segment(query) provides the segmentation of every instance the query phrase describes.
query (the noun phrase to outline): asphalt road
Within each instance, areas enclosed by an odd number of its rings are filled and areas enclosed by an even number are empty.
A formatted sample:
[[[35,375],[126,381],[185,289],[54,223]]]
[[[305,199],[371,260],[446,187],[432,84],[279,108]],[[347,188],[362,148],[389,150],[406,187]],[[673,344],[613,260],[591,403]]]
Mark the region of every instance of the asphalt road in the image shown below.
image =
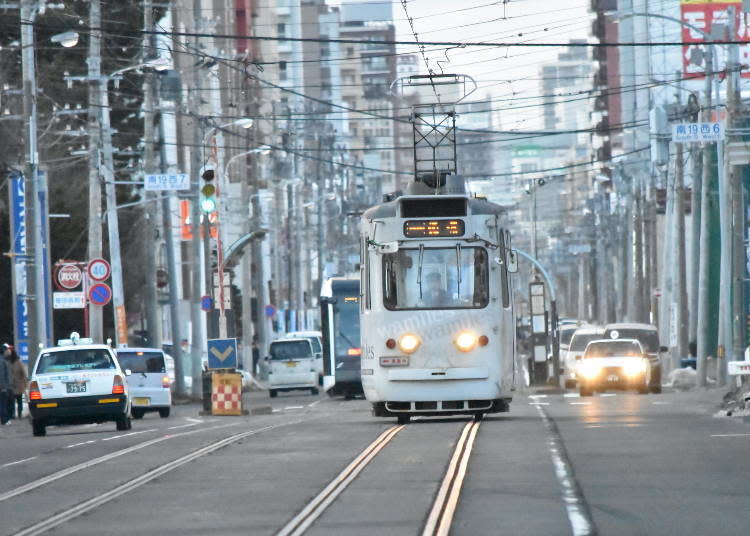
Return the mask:
[[[656,395],[619,394],[584,398],[554,394],[517,395],[509,413],[489,416],[479,424],[473,442],[462,443],[470,421],[464,418],[420,419],[400,428],[391,420],[372,418],[365,400],[343,401],[301,394],[281,394],[271,401],[263,392],[247,396],[248,407],[273,406],[273,413],[240,417],[200,417],[197,405],[177,406],[168,420],[150,413],[127,432],[116,432],[114,424],[49,428],[47,437],[34,438],[27,421],[0,428],[0,534],[55,534],[80,536],[98,534],[276,534],[303,511],[305,534],[387,535],[420,534],[448,480],[452,487],[441,507],[453,535],[678,534],[747,534],[750,490],[750,423],[712,416],[722,393],[716,390]],[[318,495],[317,507],[304,510]]]

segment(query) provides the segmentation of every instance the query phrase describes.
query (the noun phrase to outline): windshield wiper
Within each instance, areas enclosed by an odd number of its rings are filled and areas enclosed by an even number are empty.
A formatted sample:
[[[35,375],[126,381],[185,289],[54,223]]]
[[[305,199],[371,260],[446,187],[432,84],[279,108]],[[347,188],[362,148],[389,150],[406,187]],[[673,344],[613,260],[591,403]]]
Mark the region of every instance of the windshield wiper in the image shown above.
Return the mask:
[[[460,243],[456,244],[457,274],[457,296],[460,300],[460,286],[462,281],[461,268],[461,247]]]

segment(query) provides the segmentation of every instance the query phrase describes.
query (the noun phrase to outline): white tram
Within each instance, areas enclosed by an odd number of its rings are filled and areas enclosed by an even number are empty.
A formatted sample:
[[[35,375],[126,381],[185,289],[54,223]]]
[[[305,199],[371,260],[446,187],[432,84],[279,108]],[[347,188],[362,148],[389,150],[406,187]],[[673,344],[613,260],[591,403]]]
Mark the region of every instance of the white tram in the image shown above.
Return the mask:
[[[461,178],[449,175],[448,187],[435,191],[418,182],[411,183],[410,193],[371,208],[364,213],[361,224],[361,297],[360,301],[362,346],[361,379],[366,399],[372,403],[374,416],[397,417],[400,423],[408,422],[411,416],[428,415],[472,414],[480,418],[485,413],[508,411],[517,372],[515,353],[515,323],[509,273],[516,271],[515,255],[510,247],[510,233],[503,228],[504,210],[498,205],[467,195]]]

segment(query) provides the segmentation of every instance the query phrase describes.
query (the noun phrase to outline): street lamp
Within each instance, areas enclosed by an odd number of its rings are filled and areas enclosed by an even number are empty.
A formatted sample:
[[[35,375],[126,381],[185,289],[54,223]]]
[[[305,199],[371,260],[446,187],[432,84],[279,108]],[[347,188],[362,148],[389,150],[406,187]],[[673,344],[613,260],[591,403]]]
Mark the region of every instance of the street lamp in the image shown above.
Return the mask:
[[[50,42],[57,43],[66,48],[70,48],[77,45],[79,38],[79,34],[74,31],[69,31],[62,33],[53,35],[50,39]]]

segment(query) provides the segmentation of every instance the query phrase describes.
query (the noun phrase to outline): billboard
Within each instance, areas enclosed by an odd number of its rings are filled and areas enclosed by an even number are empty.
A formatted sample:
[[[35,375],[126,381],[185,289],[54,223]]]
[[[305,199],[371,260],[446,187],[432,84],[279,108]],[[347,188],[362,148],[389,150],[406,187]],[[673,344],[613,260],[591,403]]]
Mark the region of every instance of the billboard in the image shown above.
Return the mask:
[[[705,74],[706,48],[703,44],[705,38],[702,32],[709,34],[711,42],[724,40],[726,35],[721,29],[730,26],[729,40],[748,43],[739,45],[739,64],[750,64],[750,21],[743,12],[741,0],[716,1],[696,0],[681,0],[681,20],[692,27],[682,26],[682,43],[688,43],[683,45],[683,74],[689,77],[698,78],[703,78]],[[714,50],[718,57],[714,62],[714,71],[723,71],[726,67],[726,45],[714,45]],[[728,11],[730,7],[735,7],[735,20],[733,25],[728,22]],[[750,78],[750,72],[744,71],[740,73],[743,78]]]
[[[25,190],[24,177],[19,172],[10,175],[8,182],[10,203],[11,256],[12,268],[12,285],[14,321],[14,340],[17,351],[22,360],[28,361],[29,323],[29,317],[28,304],[26,300],[27,288],[26,270],[27,262],[27,235],[25,205]]]

